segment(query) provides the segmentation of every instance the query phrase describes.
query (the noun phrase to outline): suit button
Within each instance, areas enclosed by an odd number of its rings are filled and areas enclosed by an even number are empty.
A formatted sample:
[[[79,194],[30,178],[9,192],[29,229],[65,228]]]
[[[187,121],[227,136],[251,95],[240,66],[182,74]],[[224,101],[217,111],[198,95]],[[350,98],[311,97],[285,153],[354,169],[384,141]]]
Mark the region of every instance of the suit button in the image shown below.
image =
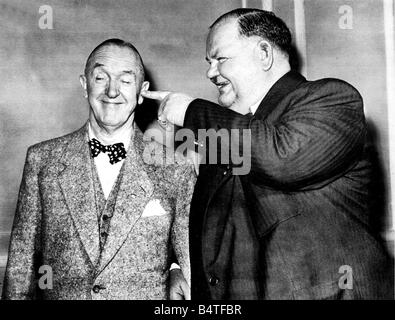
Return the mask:
[[[97,285],[94,285],[92,291],[95,293],[99,293],[101,289],[101,286]]]
[[[102,221],[106,221],[110,218],[109,217],[108,215],[103,215],[102,219],[104,220]]]
[[[215,276],[211,276],[209,279],[209,284],[212,286],[214,286],[218,284],[219,283],[219,279]]]

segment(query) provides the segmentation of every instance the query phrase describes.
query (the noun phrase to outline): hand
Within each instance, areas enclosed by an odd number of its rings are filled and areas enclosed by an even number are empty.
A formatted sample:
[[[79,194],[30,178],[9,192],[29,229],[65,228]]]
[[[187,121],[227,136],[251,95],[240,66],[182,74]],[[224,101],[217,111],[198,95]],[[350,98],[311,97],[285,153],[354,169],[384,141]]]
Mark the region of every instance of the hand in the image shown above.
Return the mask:
[[[199,175],[199,166],[202,160],[203,156],[204,155],[200,154],[199,153],[189,149],[187,149],[187,161],[193,164],[196,175]]]
[[[166,121],[179,126],[183,126],[186,111],[189,105],[194,99],[188,95],[181,93],[177,93],[165,91],[150,91],[146,90],[141,92],[141,95],[146,98],[161,101],[158,113],[158,119],[161,121]]]
[[[175,268],[177,269],[174,269],[170,270],[170,300],[191,300],[190,293],[190,289],[182,273],[181,269]]]

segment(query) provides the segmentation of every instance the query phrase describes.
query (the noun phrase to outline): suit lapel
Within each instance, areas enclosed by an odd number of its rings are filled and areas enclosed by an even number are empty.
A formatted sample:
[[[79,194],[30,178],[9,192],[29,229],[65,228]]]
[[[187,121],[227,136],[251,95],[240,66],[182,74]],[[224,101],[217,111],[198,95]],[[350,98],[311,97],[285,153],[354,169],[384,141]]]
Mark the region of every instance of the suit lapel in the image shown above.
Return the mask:
[[[123,175],[116,200],[113,217],[111,223],[108,237],[105,246],[103,250],[99,268],[100,273],[113,258],[125,241],[136,223],[141,216],[146,205],[149,201],[154,191],[154,186],[149,177],[145,169],[145,165],[141,157],[141,148],[143,148],[142,136],[141,132],[136,129],[123,166]]]
[[[88,145],[87,127],[85,126],[79,130],[69,143],[61,160],[64,168],[60,173],[58,177],[63,194],[79,236],[92,263],[95,264],[99,255],[99,234],[97,216],[95,204],[93,181],[91,174],[91,162]]]

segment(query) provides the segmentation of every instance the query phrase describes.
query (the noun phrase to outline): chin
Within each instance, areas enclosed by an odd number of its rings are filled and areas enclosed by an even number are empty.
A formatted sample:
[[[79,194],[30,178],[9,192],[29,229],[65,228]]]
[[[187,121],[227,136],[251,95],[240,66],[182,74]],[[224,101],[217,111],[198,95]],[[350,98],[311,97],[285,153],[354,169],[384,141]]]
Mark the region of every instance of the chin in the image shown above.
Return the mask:
[[[224,101],[220,99],[218,99],[218,101],[219,105],[225,108],[229,108],[234,104],[232,103],[227,102],[229,101]]]
[[[220,95],[218,99],[218,103],[223,107],[227,108],[231,108],[235,101],[235,99],[233,99],[230,97]]]
[[[117,119],[102,119],[101,122],[104,126],[111,127],[116,127],[120,126],[123,122]]]

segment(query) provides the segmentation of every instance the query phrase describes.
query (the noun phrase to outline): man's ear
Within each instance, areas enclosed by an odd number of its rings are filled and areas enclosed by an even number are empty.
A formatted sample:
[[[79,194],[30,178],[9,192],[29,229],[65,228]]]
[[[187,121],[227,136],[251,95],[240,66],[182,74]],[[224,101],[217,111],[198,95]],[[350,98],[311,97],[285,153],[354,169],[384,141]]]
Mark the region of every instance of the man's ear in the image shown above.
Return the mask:
[[[263,69],[265,71],[267,71],[272,67],[273,63],[273,47],[269,42],[265,40],[262,40],[258,42],[258,47],[259,57],[262,63]]]
[[[141,94],[142,91],[146,91],[148,90],[150,85],[149,81],[144,81],[141,86],[140,92],[138,98],[138,104],[142,104],[144,99]]]
[[[79,76],[80,83],[84,91],[84,97],[86,98],[88,97],[87,88],[87,80],[85,76],[86,75],[80,75],[80,78]]]

